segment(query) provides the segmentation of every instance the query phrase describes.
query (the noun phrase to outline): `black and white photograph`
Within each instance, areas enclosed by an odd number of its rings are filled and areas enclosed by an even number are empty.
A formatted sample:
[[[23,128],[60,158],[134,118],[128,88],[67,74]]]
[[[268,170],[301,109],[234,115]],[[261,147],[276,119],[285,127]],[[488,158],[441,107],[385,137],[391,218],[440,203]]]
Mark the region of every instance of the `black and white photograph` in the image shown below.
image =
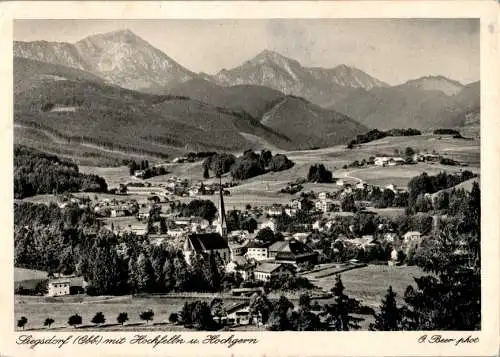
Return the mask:
[[[174,333],[210,331],[212,337],[224,333],[276,331],[482,331],[481,309],[481,129],[480,22],[478,18],[330,18],[194,19],[16,19],[13,23],[13,195],[14,328],[16,332],[87,333],[160,331]]]

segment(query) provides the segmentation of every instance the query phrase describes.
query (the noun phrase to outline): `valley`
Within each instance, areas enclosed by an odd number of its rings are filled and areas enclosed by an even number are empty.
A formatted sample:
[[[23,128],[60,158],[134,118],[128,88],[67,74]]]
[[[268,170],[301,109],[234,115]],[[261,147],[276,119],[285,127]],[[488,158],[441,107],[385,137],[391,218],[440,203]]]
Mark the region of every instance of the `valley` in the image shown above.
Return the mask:
[[[466,82],[438,74],[431,70],[404,72],[405,81],[387,82],[351,65],[336,63],[334,50],[329,61],[295,60],[292,51],[283,53],[267,48],[209,73],[193,71],[170,55],[127,28],[60,41],[14,41],[14,280],[15,314],[18,330],[93,331],[306,331],[472,329],[480,327],[480,248],[481,188],[480,81]],[[458,308],[468,312],[455,320]],[[191,53],[203,57],[197,48]],[[380,322],[391,319],[389,327]],[[448,312],[447,305],[458,307]]]

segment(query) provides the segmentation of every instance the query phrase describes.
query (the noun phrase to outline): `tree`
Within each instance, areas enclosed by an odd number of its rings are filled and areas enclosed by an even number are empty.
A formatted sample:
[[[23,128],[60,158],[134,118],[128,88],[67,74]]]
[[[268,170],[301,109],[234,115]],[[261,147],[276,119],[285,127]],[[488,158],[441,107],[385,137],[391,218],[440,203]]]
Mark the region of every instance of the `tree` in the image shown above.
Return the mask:
[[[161,217],[160,220],[160,234],[166,234],[168,230],[166,222],[166,219],[163,217]]]
[[[263,323],[266,323],[272,310],[272,304],[265,295],[254,293],[251,297],[249,303],[249,310],[250,314],[253,318],[260,315]]]
[[[149,310],[141,312],[139,316],[141,320],[147,321],[146,322],[148,325],[149,321],[152,321],[154,317],[154,313],[150,308]]]
[[[446,224],[440,232],[424,251],[420,253],[417,265],[430,274],[414,279],[416,286],[409,286],[405,293],[406,306],[403,315],[403,322],[405,329],[414,330],[457,330],[462,331],[479,330],[481,326],[481,282],[480,259],[480,239],[479,228],[471,227],[469,232],[459,233],[460,225],[452,222]]]
[[[272,242],[275,240],[275,236],[273,231],[270,228],[266,227],[258,231],[255,239],[260,241],[263,242]]]
[[[402,318],[400,309],[396,306],[396,295],[393,291],[391,286],[389,286],[386,296],[382,300],[380,307],[380,312],[374,314],[375,322],[370,324],[370,330],[375,331],[396,331],[401,330],[401,326]]]
[[[101,312],[97,312],[92,319],[91,322],[95,324],[100,325],[104,323],[105,323],[106,320],[104,314]]]
[[[54,322],[55,322],[54,319],[50,318],[46,318],[44,322],[44,326],[47,326],[49,329]]]
[[[24,330],[25,325],[27,324],[28,320],[26,317],[22,316],[17,322],[17,326],[18,328],[22,328]]]
[[[341,205],[342,211],[347,212],[354,212],[356,209],[355,203],[353,195],[349,194],[347,194],[342,198],[341,203]]]
[[[77,326],[82,324],[82,317],[80,315],[76,314],[75,314],[71,316],[70,316],[68,320],[68,324],[73,327]]]
[[[405,156],[408,158],[412,158],[415,153],[414,149],[410,147],[407,147],[405,150]]]
[[[284,331],[293,329],[291,318],[291,310],[293,310],[293,305],[285,296],[281,296],[279,300],[274,304],[273,309],[269,318],[269,329],[273,331]]]
[[[173,324],[177,324],[179,321],[179,315],[176,313],[171,313],[169,316],[169,322]]]
[[[322,164],[318,164],[320,165],[314,165],[310,166],[307,178],[308,182],[328,183],[332,182],[332,172],[326,169],[324,165]]]
[[[362,319],[352,316],[353,313],[360,308],[360,302],[355,299],[349,298],[344,292],[344,287],[340,275],[337,275],[335,284],[332,290],[334,297],[334,303],[324,306],[324,314],[328,323],[337,331],[348,331],[352,329],[359,329],[360,327],[359,323]]]
[[[154,277],[154,271],[150,260],[148,256],[143,253],[141,253],[138,258],[135,266],[136,270],[137,288],[139,291],[146,292],[152,292],[154,287],[155,278]]]
[[[128,321],[128,314],[125,312],[120,312],[117,317],[117,322],[123,326],[124,323]]]
[[[218,318],[218,322],[220,325],[222,317],[226,316],[226,312],[222,299],[218,298],[214,298],[211,302],[210,307],[212,315]]]

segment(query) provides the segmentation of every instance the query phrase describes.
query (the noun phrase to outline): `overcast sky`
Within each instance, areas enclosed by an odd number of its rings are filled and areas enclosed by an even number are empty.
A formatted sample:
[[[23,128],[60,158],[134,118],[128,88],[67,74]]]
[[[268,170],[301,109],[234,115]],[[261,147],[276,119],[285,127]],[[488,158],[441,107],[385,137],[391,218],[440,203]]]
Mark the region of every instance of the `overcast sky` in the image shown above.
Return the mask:
[[[129,29],[192,71],[214,73],[223,68],[232,68],[253,57],[264,49],[274,50],[286,56],[297,60],[304,66],[332,67],[341,64],[354,66],[389,84],[399,84],[407,80],[428,75],[442,75],[459,81],[465,84],[479,80],[479,20],[461,19],[319,19],[312,20],[286,19],[270,20],[57,20],[16,20],[14,24],[14,39],[24,41],[43,40],[73,43],[89,35],[121,29]]]

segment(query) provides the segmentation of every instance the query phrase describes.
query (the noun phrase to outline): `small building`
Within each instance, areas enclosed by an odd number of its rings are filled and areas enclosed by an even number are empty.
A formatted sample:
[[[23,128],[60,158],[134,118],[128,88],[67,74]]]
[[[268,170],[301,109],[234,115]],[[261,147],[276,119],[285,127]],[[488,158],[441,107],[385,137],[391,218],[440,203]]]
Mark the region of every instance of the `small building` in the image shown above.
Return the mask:
[[[52,297],[57,296],[61,296],[74,294],[83,293],[85,283],[83,277],[78,277],[73,276],[69,277],[65,277],[54,279],[49,280],[47,287],[47,295]]]
[[[255,241],[251,241],[246,247],[247,251],[245,255],[246,257],[250,259],[254,259],[258,261],[263,260],[267,260],[269,257],[269,250],[268,252],[269,247],[272,243],[269,242],[261,243]]]
[[[394,184],[390,184],[388,185],[384,188],[392,191],[395,193],[397,192],[397,188]]]
[[[253,275],[256,264],[255,262],[246,258],[242,256],[235,256],[225,267],[225,271],[228,273],[234,272],[240,274],[243,279],[246,280],[253,278]]]
[[[421,241],[420,240],[421,238],[421,233],[417,231],[408,231],[408,232],[404,234],[403,239],[404,243],[408,244],[408,243]]]
[[[338,179],[336,182],[336,185],[339,186],[344,186],[344,181],[342,179]]]
[[[272,263],[266,262],[257,266],[254,271],[254,276],[256,280],[269,281],[271,278],[280,274],[295,274],[295,268],[288,264],[278,263]]]
[[[290,217],[295,217],[297,215],[297,211],[299,211],[295,208],[286,208],[285,210],[285,214],[289,216]]]
[[[376,157],[374,160],[374,164],[377,166],[387,166],[392,158],[390,157]]]
[[[57,296],[70,295],[70,284],[69,280],[60,279],[62,280],[49,281],[48,286],[48,291],[47,295],[50,296]]]
[[[237,256],[242,256],[246,253],[247,249],[246,245],[234,243],[229,243],[228,246],[229,246],[230,254],[230,259],[232,260]]]
[[[270,207],[269,207],[267,211],[267,214],[272,217],[279,216],[283,215],[284,209],[282,206],[278,205],[274,205]]]
[[[324,192],[320,192],[318,196],[319,199],[321,200],[325,200],[329,198],[329,194],[330,193],[326,192],[322,191]]]
[[[356,184],[356,188],[359,189],[364,189],[368,187],[367,183],[363,182],[360,182]]]

